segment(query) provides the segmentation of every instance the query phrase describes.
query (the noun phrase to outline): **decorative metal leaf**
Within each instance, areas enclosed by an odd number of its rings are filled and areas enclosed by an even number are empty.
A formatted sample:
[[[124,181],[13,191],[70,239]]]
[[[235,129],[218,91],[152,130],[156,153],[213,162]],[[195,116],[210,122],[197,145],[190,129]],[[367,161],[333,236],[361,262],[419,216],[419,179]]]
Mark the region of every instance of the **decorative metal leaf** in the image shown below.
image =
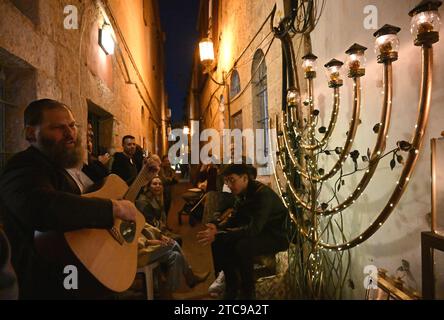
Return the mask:
[[[327,155],[331,155],[331,152],[328,150],[324,150],[324,153]]]
[[[408,261],[403,259],[402,260],[402,266],[404,270],[405,271],[409,271],[410,269],[410,265]]]
[[[397,155],[396,157],[396,161],[397,160],[399,164],[404,164],[404,161],[402,156],[401,155]]]
[[[339,155],[342,153],[342,147],[336,147],[335,149],[335,153]]]
[[[323,126],[318,129],[319,133],[324,134],[322,133],[326,133],[327,130],[325,126]]]
[[[399,141],[398,140],[397,145],[402,151],[409,151],[412,147],[412,146],[409,142],[405,141]]]
[[[328,207],[328,204],[326,203],[322,203],[321,205],[321,209],[324,211],[326,211]]]
[[[371,152],[369,148],[367,150],[367,155],[368,159],[371,159]]]
[[[358,150],[355,150],[351,152],[350,155],[354,162],[356,162],[359,157],[360,154]]]
[[[308,99],[303,101],[304,106],[308,106],[309,104],[309,100]]]
[[[325,174],[325,170],[323,168],[319,168],[318,171],[319,175],[323,176]]]
[[[395,159],[392,159],[390,162],[390,167],[392,171],[396,165],[396,163]]]
[[[368,162],[369,160],[367,156],[362,156],[362,161],[364,162]]]
[[[317,109],[315,109],[314,111],[313,109],[312,115],[314,116],[318,116],[320,113],[321,112]]]
[[[341,184],[344,185],[345,185],[345,180],[341,180]]]
[[[339,191],[341,187],[341,183],[339,183],[337,189],[337,191]]]
[[[373,128],[374,133],[377,134],[379,131],[381,125],[379,124],[381,123],[377,123]]]

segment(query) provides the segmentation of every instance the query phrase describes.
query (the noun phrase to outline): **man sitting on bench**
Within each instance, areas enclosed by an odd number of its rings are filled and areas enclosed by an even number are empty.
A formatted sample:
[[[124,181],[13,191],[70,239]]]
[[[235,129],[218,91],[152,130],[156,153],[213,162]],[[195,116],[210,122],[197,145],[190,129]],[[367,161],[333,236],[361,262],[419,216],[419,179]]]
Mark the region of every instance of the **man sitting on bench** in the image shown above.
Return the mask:
[[[222,173],[226,183],[236,197],[233,213],[229,218],[219,223],[208,223],[206,229],[198,233],[199,242],[212,245],[214,260],[218,262],[224,272],[226,285],[224,299],[237,299],[240,288],[240,299],[255,299],[255,282],[253,269],[254,263],[252,259],[256,256],[273,254],[287,249],[289,244],[287,235],[286,220],[288,212],[278,195],[270,188],[259,182],[251,179],[250,168],[244,164],[230,164]]]

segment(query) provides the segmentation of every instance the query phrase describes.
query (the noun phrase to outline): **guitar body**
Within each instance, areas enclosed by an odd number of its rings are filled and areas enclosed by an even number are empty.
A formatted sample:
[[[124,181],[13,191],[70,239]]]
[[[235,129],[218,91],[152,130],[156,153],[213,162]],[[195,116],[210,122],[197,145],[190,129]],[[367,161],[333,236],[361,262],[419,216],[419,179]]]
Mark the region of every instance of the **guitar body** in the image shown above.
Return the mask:
[[[130,232],[127,224],[119,219],[115,219],[113,233],[105,229],[84,229],[64,233],[64,236],[69,246],[75,255],[96,279],[109,289],[116,292],[121,292],[126,290],[130,287],[134,280],[137,269],[137,264],[138,238],[145,223],[145,217],[138,211],[135,225]],[[82,195],[86,197],[93,197],[109,199],[123,199],[128,189],[127,184],[117,175],[111,174],[107,178],[103,186],[98,190],[94,192]]]

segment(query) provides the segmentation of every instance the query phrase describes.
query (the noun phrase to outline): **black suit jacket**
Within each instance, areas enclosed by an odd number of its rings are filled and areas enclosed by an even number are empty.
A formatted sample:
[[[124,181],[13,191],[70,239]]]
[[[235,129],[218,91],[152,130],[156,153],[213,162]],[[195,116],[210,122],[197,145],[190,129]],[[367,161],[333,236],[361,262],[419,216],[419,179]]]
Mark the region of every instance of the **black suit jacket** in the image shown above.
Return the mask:
[[[101,182],[107,175],[108,177],[109,172],[108,168],[95,157],[90,155],[88,155],[88,163],[83,166],[82,170],[93,182],[97,184]]]
[[[38,253],[34,244],[34,231],[53,231],[61,235],[63,232],[85,228],[111,228],[113,224],[112,204],[111,200],[81,197],[78,186],[68,173],[62,168],[58,168],[36,148],[30,146],[28,149],[15,155],[8,163],[0,179],[0,198],[5,229],[11,244],[12,254],[12,262],[18,277],[20,294],[20,298],[58,298],[69,297],[71,293],[63,287],[63,280],[66,276],[63,272],[64,267],[58,260],[52,261]]]

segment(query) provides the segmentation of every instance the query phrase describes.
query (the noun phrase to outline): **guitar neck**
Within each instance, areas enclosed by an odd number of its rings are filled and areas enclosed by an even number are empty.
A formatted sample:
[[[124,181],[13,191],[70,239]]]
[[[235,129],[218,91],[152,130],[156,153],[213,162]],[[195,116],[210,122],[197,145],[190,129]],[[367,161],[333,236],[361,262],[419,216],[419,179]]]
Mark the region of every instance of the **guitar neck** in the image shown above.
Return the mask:
[[[133,183],[132,183],[124,197],[124,199],[128,200],[134,203],[142,187],[149,181],[153,178],[155,174],[154,173],[149,171],[149,167],[145,165],[139,173]]]

